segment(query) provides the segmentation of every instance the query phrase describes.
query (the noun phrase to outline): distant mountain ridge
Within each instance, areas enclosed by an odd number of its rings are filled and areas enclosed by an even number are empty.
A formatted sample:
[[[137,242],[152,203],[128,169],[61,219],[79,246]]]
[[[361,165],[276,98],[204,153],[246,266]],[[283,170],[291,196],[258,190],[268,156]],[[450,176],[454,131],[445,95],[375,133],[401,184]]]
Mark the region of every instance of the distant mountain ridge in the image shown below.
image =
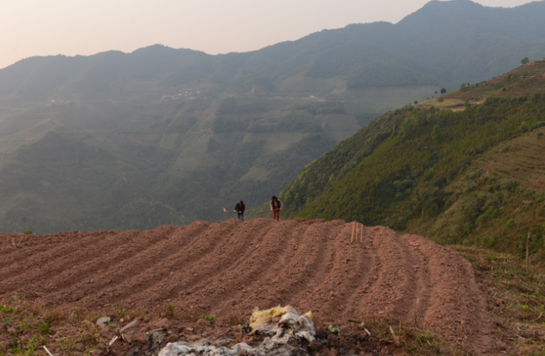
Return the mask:
[[[0,71],[0,178],[11,188],[0,190],[0,230],[17,231],[28,228],[42,232],[76,229],[152,228],[160,224],[185,224],[199,219],[216,220],[225,218],[222,209],[243,198],[251,208],[277,193],[304,167],[382,113],[433,96],[444,86],[449,91],[463,83],[474,83],[493,77],[519,65],[522,57],[539,58],[545,56],[544,24],[545,2],[541,1],[510,9],[487,8],[469,1],[431,2],[396,24],[380,23],[350,25],[341,29],[320,31],[295,41],[282,42],[256,51],[211,56],[202,52],[155,45],[127,53],[111,51],[89,56],[57,56],[28,58]],[[67,149],[73,152],[73,156],[63,153]],[[93,197],[84,204],[79,201]]]
[[[224,85],[239,85],[266,78],[280,90],[287,77],[298,75],[314,78],[327,78],[339,76],[346,80],[356,77],[360,81],[352,80],[352,87],[362,87],[432,84],[455,88],[462,82],[484,80],[500,74],[518,65],[521,55],[536,59],[545,56],[545,1],[535,2],[513,8],[490,8],[465,0],[445,1],[433,1],[396,24],[381,22],[366,24],[353,24],[341,29],[321,31],[297,40],[272,45],[256,51],[212,56],[202,52],[183,49],[173,49],[158,45],[140,49],[128,54],[112,51],[85,57],[35,57],[23,60],[0,71],[0,94],[2,99],[14,100],[35,95],[36,100],[44,100],[49,95],[70,91],[92,94],[99,92],[120,95],[119,90],[135,79],[153,79],[159,87],[203,80]],[[370,76],[381,68],[381,62],[384,66],[384,72],[399,72],[390,80],[380,84]],[[47,88],[39,86],[48,82]]]

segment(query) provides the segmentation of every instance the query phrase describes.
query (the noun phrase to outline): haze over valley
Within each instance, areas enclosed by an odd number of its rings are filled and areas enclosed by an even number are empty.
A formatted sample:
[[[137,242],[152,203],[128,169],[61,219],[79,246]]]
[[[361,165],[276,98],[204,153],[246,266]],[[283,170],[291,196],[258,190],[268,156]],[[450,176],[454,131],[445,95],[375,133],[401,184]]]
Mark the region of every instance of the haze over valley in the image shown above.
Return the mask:
[[[305,166],[383,113],[414,102],[437,96],[443,87],[449,92],[459,88],[461,83],[475,83],[492,78],[520,65],[522,57],[534,59],[545,57],[545,3],[540,1],[513,8],[490,8],[468,1],[432,2],[395,24],[383,22],[349,25],[340,29],[317,32],[295,41],[278,43],[253,52],[210,55],[197,51],[154,45],[129,53],[111,51],[89,56],[56,56],[27,58],[0,70],[0,171],[1,187],[0,230],[14,232],[29,230],[45,233],[70,230],[148,229],[165,224],[186,224],[198,220],[218,220],[226,218],[221,208],[229,208],[242,198],[253,209],[280,192]]]

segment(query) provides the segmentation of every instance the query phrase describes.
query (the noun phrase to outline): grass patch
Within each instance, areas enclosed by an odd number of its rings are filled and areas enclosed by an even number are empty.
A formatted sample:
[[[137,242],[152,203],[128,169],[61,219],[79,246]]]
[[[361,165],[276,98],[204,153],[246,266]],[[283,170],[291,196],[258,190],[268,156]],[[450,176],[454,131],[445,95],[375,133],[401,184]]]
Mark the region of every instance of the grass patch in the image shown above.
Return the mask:
[[[526,271],[525,260],[516,256],[504,253],[498,253],[485,249],[457,246],[455,248],[475,267],[477,279],[482,288],[489,311],[496,325],[494,336],[498,345],[504,344],[508,354],[519,355],[542,355],[545,349],[545,341],[543,337],[545,333],[545,268],[538,265],[531,265],[530,271]]]
[[[469,355],[468,351],[456,341],[448,339],[434,332],[416,324],[402,322],[398,320],[378,317],[350,318],[344,317],[340,318],[318,317],[315,321],[318,336],[322,332],[336,336],[340,341],[340,348],[350,348],[363,354],[386,354],[419,355],[443,355],[458,356]],[[380,348],[387,344],[388,352]],[[342,344],[348,340],[352,340],[353,344],[348,343]]]

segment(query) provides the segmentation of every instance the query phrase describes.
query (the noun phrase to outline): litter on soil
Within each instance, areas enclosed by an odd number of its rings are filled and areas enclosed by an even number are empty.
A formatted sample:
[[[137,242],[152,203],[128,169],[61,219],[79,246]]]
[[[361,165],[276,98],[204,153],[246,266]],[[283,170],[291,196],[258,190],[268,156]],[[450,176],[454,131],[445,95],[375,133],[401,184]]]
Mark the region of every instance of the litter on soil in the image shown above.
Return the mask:
[[[256,347],[252,347],[245,343],[238,343],[230,348],[224,346],[218,347],[209,343],[211,342],[201,340],[195,343],[189,343],[184,341],[176,343],[170,343],[159,352],[159,356],[183,356],[188,355],[219,356],[234,356],[239,354],[250,355],[292,355],[297,348],[288,344],[304,337],[309,342],[315,341],[315,332],[314,325],[311,319],[311,312],[300,316],[291,305],[283,308],[278,307],[263,311],[255,310],[252,315],[250,325],[252,329],[251,335],[258,333],[266,335],[275,335],[271,337],[267,337],[260,343]],[[301,350],[296,354],[301,355]]]

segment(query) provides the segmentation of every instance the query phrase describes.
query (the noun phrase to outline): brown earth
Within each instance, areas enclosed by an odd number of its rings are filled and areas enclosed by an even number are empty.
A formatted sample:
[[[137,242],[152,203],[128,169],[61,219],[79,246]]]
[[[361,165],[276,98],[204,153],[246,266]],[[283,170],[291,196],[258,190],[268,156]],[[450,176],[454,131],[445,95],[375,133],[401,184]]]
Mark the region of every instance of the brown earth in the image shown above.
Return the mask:
[[[311,310],[318,319],[334,316],[354,317],[377,316],[411,322],[433,330],[462,343],[476,354],[495,354],[491,335],[491,324],[481,292],[475,280],[474,269],[458,252],[417,235],[400,235],[385,227],[363,227],[363,243],[351,243],[352,224],[339,220],[335,221],[297,219],[278,223],[265,219],[256,219],[246,223],[233,219],[216,223],[200,221],[181,227],[163,226],[150,231],[104,231],[91,233],[75,231],[43,236],[27,236],[4,234],[0,237],[0,299],[11,298],[14,294],[52,306],[66,307],[83,306],[93,311],[121,304],[128,308],[156,308],[170,302],[183,312],[216,315],[219,321],[247,320],[254,306],[262,309],[288,304],[303,312]]]

